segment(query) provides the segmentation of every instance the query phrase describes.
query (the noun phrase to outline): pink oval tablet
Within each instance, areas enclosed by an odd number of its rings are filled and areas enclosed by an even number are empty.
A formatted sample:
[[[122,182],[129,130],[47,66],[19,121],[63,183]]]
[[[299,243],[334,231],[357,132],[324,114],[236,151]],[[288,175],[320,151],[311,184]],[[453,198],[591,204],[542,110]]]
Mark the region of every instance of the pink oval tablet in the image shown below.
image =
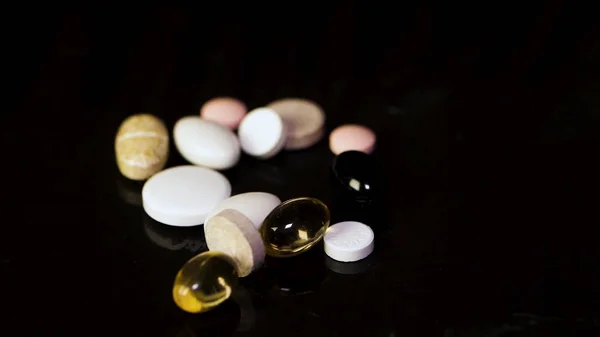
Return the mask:
[[[234,98],[226,97],[221,97],[219,98],[215,98],[208,101],[203,105],[200,111],[201,117],[207,120],[215,122],[231,129],[236,129],[247,112],[247,109],[244,103]]]
[[[329,138],[330,148],[333,153],[337,155],[343,152],[353,150],[360,151],[369,154],[373,152],[376,141],[375,133],[370,129],[362,125],[352,124],[340,126],[333,130]]]

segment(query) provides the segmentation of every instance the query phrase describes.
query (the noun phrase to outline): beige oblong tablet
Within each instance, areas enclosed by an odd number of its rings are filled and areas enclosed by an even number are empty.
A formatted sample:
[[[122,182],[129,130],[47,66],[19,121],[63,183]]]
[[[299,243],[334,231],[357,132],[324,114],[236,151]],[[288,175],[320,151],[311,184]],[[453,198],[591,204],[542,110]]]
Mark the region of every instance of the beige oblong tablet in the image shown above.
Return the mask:
[[[231,209],[226,209],[211,217],[204,225],[205,235],[206,242],[209,250],[222,252],[230,256],[236,263],[237,272],[240,277],[246,276],[261,266],[265,257],[265,251],[263,242],[261,237],[251,220],[238,211]]]
[[[310,100],[295,98],[287,98],[274,101],[267,106],[277,112],[281,117],[286,125],[287,131],[287,140],[285,146],[285,150],[298,150],[307,148],[313,146],[322,139],[324,132],[325,115],[322,108],[318,105]]]
[[[154,116],[149,114],[137,114],[129,117],[122,122],[115,138],[115,154],[118,167],[120,172],[126,177],[133,180],[145,180],[161,170],[165,165],[168,157],[169,143],[169,136],[167,128],[161,120]]]

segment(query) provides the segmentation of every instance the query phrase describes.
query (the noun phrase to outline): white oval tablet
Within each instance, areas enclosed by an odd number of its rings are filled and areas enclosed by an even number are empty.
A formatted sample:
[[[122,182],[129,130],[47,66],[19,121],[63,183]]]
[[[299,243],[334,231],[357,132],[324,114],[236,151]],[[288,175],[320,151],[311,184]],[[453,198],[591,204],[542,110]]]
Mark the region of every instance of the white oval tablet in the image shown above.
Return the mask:
[[[156,174],[146,181],[142,190],[143,208],[148,215],[155,220],[167,225],[183,227],[199,225],[203,224],[208,213],[213,210],[218,203],[230,196],[231,186],[227,178],[220,173],[211,169],[197,166],[187,165],[169,168]]]
[[[251,220],[238,211],[231,209],[225,209],[209,219],[204,226],[205,237],[208,248],[212,251],[219,251],[224,253],[231,257],[235,262],[238,275],[242,277],[249,275],[252,271],[260,267],[264,260],[265,256],[265,248],[261,237]]]
[[[371,254],[374,248],[374,233],[370,227],[362,223],[354,221],[344,221],[330,226],[324,236],[324,245],[326,254],[333,259],[342,262],[351,262],[361,260]]]
[[[266,216],[276,207],[281,204],[281,200],[276,196],[270,193],[262,192],[249,192],[231,196],[231,197],[220,202],[216,207],[206,218],[207,223],[211,217],[226,209],[233,209],[238,211],[251,220],[256,229],[259,229]]]
[[[242,150],[246,153],[252,156],[263,159],[267,159],[274,156],[282,149],[285,144],[287,134],[285,126],[280,116],[274,110],[267,108],[257,108],[248,113],[242,121],[238,129],[238,133]]]
[[[287,128],[287,138],[285,146],[285,150],[298,150],[307,148],[317,143],[324,136],[325,113],[321,107],[315,103],[309,100],[297,98],[287,98],[272,102],[267,107],[276,111],[282,118]]]
[[[232,167],[238,162],[240,155],[240,147],[239,142],[236,136],[230,129],[211,121],[205,120],[198,116],[186,116],[177,121],[174,127],[173,135],[175,144],[180,154],[188,161],[193,164],[219,170],[227,169]]]

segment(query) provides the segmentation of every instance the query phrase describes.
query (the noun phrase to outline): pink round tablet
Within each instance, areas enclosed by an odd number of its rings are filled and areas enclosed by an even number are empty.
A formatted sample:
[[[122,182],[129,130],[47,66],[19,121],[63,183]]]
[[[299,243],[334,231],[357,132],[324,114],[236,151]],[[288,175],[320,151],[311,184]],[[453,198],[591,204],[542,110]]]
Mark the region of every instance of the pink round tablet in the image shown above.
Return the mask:
[[[329,138],[330,150],[337,155],[343,152],[353,150],[360,151],[369,154],[373,152],[376,141],[376,135],[372,130],[362,125],[352,124],[340,126],[333,130]]]
[[[231,129],[236,129],[247,112],[247,109],[244,103],[234,98],[224,97],[215,98],[208,101],[203,105],[200,111],[201,118],[215,122]]]

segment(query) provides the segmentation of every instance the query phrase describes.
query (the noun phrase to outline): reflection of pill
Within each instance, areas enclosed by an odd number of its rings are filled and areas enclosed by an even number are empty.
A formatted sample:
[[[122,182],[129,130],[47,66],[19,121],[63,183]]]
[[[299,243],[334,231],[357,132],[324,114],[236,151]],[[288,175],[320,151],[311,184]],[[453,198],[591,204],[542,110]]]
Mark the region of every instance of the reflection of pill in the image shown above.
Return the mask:
[[[202,118],[215,122],[231,129],[236,129],[245,115],[247,111],[245,104],[235,98],[225,97],[218,97],[220,98],[215,98],[208,101],[202,106],[200,113]]]
[[[297,150],[307,148],[317,143],[322,138],[324,131],[325,115],[321,107],[311,101],[305,99],[289,98],[275,101],[269,104],[268,107],[276,111],[282,118],[288,130],[287,139],[284,149],[291,150]]]
[[[232,293],[232,297],[239,306],[240,312],[240,320],[238,328],[237,326],[237,331],[248,331],[255,325],[257,317],[256,310],[253,303],[252,296],[248,290],[241,285],[239,285],[236,290]]]
[[[203,224],[208,213],[220,202],[230,196],[231,186],[227,178],[218,172],[204,167],[186,165],[169,168],[151,177],[145,184],[142,191],[143,208],[150,217],[157,221],[168,225],[184,227]]]
[[[353,262],[343,262],[337,261],[333,259],[328,256],[325,256],[325,264],[329,270],[339,274],[351,275],[355,274],[359,274],[364,272],[368,270],[373,261],[374,253],[369,256],[361,260]]]
[[[329,227],[324,237],[324,245],[326,254],[333,259],[342,262],[351,262],[360,260],[365,258],[372,253],[374,246],[374,234],[370,227],[359,222],[353,221],[344,221]]]
[[[229,129],[217,123],[205,120],[198,116],[186,116],[177,121],[174,127],[173,135],[175,144],[180,154],[188,161],[193,164],[219,170],[227,169],[232,167],[238,162],[240,155],[240,147],[239,142],[235,134]]]
[[[231,209],[225,209],[209,219],[204,225],[205,237],[208,248],[212,251],[219,251],[224,253],[231,257],[236,263],[237,272],[240,277],[246,276],[259,267],[263,263],[265,255],[264,245],[260,235],[251,220],[238,211]]]
[[[359,125],[349,124],[347,125],[343,125],[338,127],[331,132],[329,140],[331,151],[336,155],[346,151],[352,151],[350,150],[360,151],[369,154],[373,152],[375,146],[376,138],[375,133],[370,129],[365,126]]]
[[[282,149],[285,144],[287,132],[284,124],[281,118],[274,110],[267,108],[257,108],[248,113],[245,118],[241,121],[238,132],[242,150],[249,155],[263,159],[267,159],[276,155]]]

